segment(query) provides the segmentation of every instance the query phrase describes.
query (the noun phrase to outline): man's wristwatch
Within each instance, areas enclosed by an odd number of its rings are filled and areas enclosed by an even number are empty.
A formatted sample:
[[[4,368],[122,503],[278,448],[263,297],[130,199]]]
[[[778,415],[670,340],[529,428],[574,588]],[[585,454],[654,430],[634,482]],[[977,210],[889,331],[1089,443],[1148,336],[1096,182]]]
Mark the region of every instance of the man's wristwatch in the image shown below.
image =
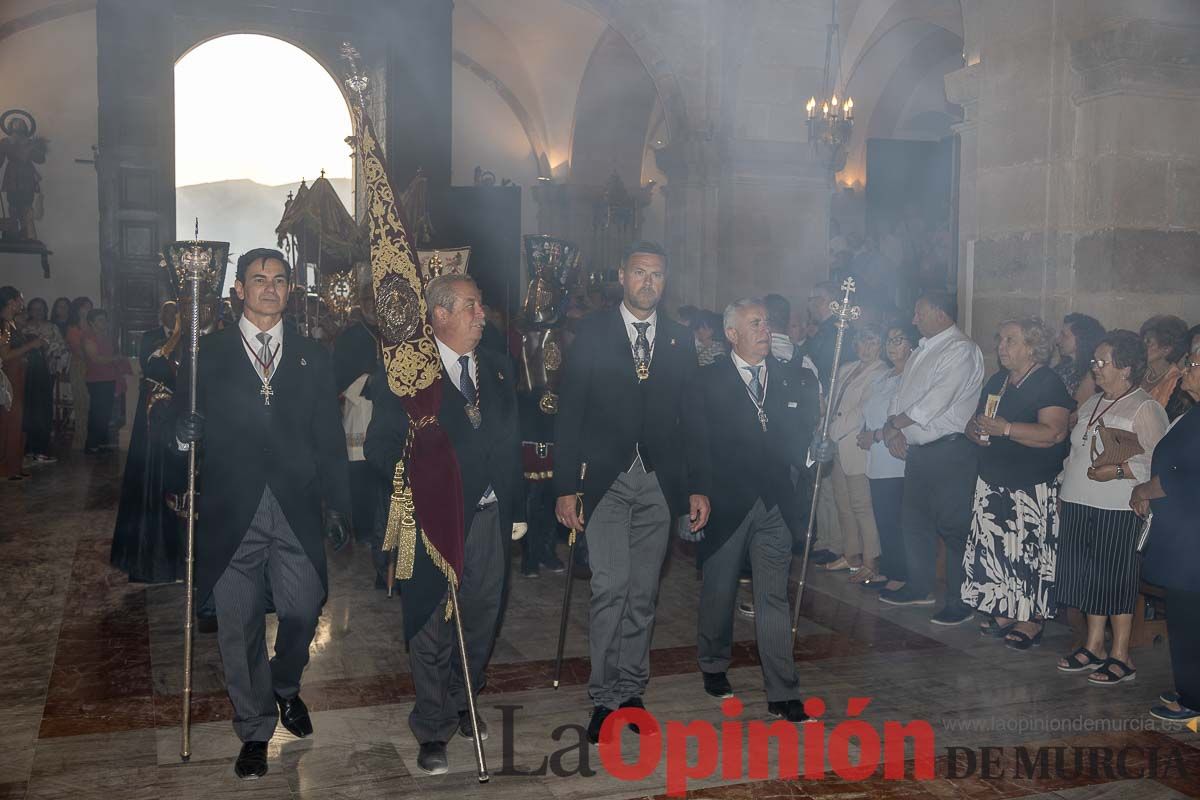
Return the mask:
[[[1126,479],[1126,474],[1124,468],[1122,464],[1118,464],[1116,467],[1116,475],[1117,479]]]

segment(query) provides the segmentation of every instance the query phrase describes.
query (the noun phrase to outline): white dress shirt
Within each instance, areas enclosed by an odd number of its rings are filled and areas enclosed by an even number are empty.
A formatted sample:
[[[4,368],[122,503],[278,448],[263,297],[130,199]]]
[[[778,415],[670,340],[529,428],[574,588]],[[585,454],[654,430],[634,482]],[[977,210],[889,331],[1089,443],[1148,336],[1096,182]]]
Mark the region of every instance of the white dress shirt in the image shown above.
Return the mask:
[[[473,351],[463,354],[458,353],[443,342],[435,337],[436,342],[443,365],[447,372],[455,389],[459,390],[461,380],[462,366],[459,360],[462,355],[468,356],[468,365],[471,371],[470,376],[478,394],[478,365]]]
[[[980,348],[955,325],[933,336],[922,339],[906,366],[899,389],[889,408],[889,417],[905,413],[914,423],[902,430],[908,443],[914,445],[928,444],[951,434],[962,433],[977,408],[984,375],[983,357]]]
[[[476,399],[482,401],[479,394],[478,373],[478,363],[473,351],[462,354],[458,353],[436,337],[434,336],[443,365],[457,392],[462,390],[459,389],[462,372],[462,366],[459,361],[460,357],[464,355],[468,356],[468,365],[472,382],[476,389]],[[494,504],[498,499],[490,484],[478,502],[479,507]]]
[[[262,345],[257,336],[263,332],[243,315],[239,320],[238,326],[243,338],[243,347],[257,375],[262,376],[262,370],[259,363],[259,351]],[[278,367],[282,360],[283,332],[282,316],[279,321],[265,333],[269,334],[268,345],[271,353],[275,355],[272,361],[269,355],[267,361],[270,366],[271,375],[266,376],[269,380]]]
[[[650,324],[645,333],[649,345],[649,353],[653,354],[657,325],[657,309],[645,320],[638,320],[622,301],[619,306],[621,315],[625,325],[627,335],[630,341],[631,351],[637,338],[637,331],[632,324],[636,322],[645,322]]]
[[[746,385],[749,397],[749,391],[751,372],[747,369],[756,366],[758,367],[758,377],[762,388],[764,400],[765,399],[768,381],[768,372],[765,359],[760,361],[758,365],[753,365],[738,356],[736,352],[731,350],[731,357],[744,384]]]

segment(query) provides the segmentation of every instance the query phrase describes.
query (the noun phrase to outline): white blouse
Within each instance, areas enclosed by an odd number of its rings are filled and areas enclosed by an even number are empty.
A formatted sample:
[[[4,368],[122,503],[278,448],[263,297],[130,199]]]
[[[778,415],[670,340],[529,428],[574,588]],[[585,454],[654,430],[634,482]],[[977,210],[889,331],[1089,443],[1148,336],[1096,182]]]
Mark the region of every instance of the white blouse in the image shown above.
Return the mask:
[[[1164,408],[1146,392],[1140,388],[1114,403],[1097,393],[1079,407],[1078,420],[1070,436],[1071,450],[1062,470],[1060,498],[1064,501],[1110,510],[1128,510],[1132,489],[1138,484],[1149,480],[1152,450],[1168,429],[1168,420]],[[1101,420],[1106,427],[1135,432],[1144,453],[1127,461],[1130,471],[1126,478],[1102,482],[1091,480],[1086,473],[1092,463],[1090,435],[1095,438],[1098,452],[1102,453],[1103,445],[1095,431]],[[1103,414],[1093,425],[1088,423],[1099,410]]]

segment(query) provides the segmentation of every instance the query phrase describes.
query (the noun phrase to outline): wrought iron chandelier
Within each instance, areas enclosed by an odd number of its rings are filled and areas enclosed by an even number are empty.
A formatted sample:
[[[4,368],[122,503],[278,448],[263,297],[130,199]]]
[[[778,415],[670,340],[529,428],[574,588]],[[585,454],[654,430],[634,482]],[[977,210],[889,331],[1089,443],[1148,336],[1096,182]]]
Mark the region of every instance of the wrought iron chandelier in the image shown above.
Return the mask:
[[[818,101],[813,95],[806,104],[806,116],[808,140],[820,157],[827,162],[834,173],[846,166],[846,147],[850,139],[853,127],[853,98],[847,97],[841,102],[838,92],[841,81],[840,66],[841,62],[840,39],[837,10],[837,0],[831,0],[831,21],[827,28],[827,37],[822,85],[822,100]]]

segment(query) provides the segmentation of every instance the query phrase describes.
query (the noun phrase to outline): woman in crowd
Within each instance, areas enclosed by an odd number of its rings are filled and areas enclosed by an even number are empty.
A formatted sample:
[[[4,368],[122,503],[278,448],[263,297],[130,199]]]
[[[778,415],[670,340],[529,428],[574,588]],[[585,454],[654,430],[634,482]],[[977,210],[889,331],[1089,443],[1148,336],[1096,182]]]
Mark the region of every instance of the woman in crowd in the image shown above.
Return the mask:
[[[1055,344],[1060,358],[1054,368],[1077,404],[1081,405],[1097,391],[1090,364],[1096,345],[1106,332],[1099,320],[1084,314],[1072,313],[1065,316]]]
[[[865,429],[863,404],[872,385],[888,369],[882,358],[882,329],[873,322],[856,326],[854,346],[858,358],[839,367],[828,436],[837,444],[837,452],[830,471],[831,480],[844,549],[842,557],[822,566],[829,571],[850,570],[850,582],[860,583],[875,576],[880,549],[879,536],[872,507],[869,480],[867,476],[867,452],[859,446],[858,435]]]
[[[1157,315],[1147,320],[1141,327],[1140,334],[1146,347],[1147,357],[1146,372],[1140,386],[1165,408],[1169,419],[1173,419],[1184,410],[1171,403],[1171,398],[1179,382],[1181,374],[1178,364],[1188,349],[1188,329],[1184,320],[1172,315]]]
[[[54,408],[54,386],[56,376],[66,367],[68,360],[66,345],[59,333],[58,329],[48,318],[48,306],[43,298],[35,298],[27,303],[25,324],[21,328],[25,336],[41,338],[46,346],[30,351],[26,358],[25,428],[27,435],[27,452],[37,464],[50,464],[58,460],[50,455],[51,436]]]
[[[1142,564],[1142,579],[1164,588],[1166,592],[1168,638],[1175,689],[1160,695],[1161,704],[1151,708],[1150,714],[1158,719],[1184,723],[1200,717],[1200,592],[1196,578],[1200,573],[1200,532],[1195,524],[1199,512],[1196,490],[1200,483],[1200,412],[1193,407],[1173,423],[1166,434],[1154,449],[1150,472],[1150,480],[1135,487],[1131,497],[1131,508],[1142,517],[1152,510],[1154,516]],[[1192,353],[1185,362],[1181,385],[1194,402],[1200,402],[1200,354]]]
[[[919,333],[910,322],[894,322],[887,328],[886,355],[891,368],[878,375],[868,390],[862,407],[865,429],[858,434],[858,446],[867,451],[866,475],[869,481],[871,503],[880,545],[880,555],[877,574],[862,581],[865,586],[898,590],[904,586],[907,576],[905,547],[900,524],[905,462],[891,455],[883,441],[882,430],[887,419],[889,406],[899,387],[904,369],[919,341]]]
[[[983,385],[976,417],[966,426],[966,436],[981,448],[971,530],[964,554],[965,579],[961,590],[963,602],[992,617],[980,628],[983,635],[1002,638],[1011,649],[1024,650],[1040,643],[1044,621],[1055,613],[1055,581],[1058,540],[1058,477],[1069,447],[1066,443],[1070,414],[1076,405],[1059,375],[1047,366],[1053,350],[1053,332],[1038,318],[1003,321],[997,333],[1000,370]]]
[[[11,286],[2,286],[0,290],[0,365],[11,389],[11,402],[7,409],[0,404],[0,478],[16,482],[30,475],[22,469],[25,452],[23,426],[25,398],[26,355],[44,346],[44,341],[37,336],[27,337],[18,329],[16,319],[24,308],[24,300],[19,290]]]
[[[88,326],[86,317],[94,307],[92,301],[86,297],[77,297],[71,304],[65,338],[70,352],[69,379],[71,391],[73,422],[74,426],[73,447],[82,449],[85,445],[87,423],[90,405],[86,382],[86,363],[82,346],[84,336]]]
[[[1058,661],[1058,669],[1067,672],[1092,672],[1088,679],[1095,685],[1111,685],[1132,680],[1136,674],[1128,649],[1138,582],[1138,564],[1135,548],[1140,521],[1129,505],[1133,486],[1150,478],[1151,453],[1168,426],[1164,408],[1141,387],[1146,369],[1146,349],[1141,337],[1131,331],[1110,331],[1097,347],[1092,364],[1094,376],[1101,391],[1082,405],[1070,439],[1071,451],[1064,466],[1061,492],[1062,510],[1057,588],[1059,602],[1087,614],[1086,643]],[[1104,458],[1106,429],[1134,434],[1137,446],[1126,451],[1141,450],[1116,464]],[[1105,627],[1112,621],[1112,646],[1106,650]],[[1118,434],[1107,434],[1110,441]]]
[[[94,454],[110,450],[109,431],[117,389],[117,380],[123,381],[122,360],[114,351],[108,327],[108,314],[102,309],[93,309],[88,313],[86,322],[88,326],[82,340],[82,348],[86,365],[87,390],[90,400],[87,422],[87,435],[84,452],[88,454]]]
[[[50,312],[50,322],[54,324],[65,343],[65,338],[71,312],[71,302],[69,298],[65,297],[60,297],[55,299]]]

